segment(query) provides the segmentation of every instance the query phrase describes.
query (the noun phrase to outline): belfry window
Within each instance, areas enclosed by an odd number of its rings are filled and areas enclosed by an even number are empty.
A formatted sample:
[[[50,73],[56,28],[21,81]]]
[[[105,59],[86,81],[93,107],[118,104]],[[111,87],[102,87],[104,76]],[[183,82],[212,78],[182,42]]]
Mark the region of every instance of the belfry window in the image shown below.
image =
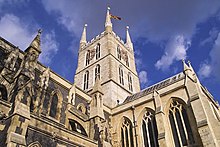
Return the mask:
[[[147,111],[144,116],[142,120],[142,125],[143,139],[143,143],[145,147],[159,147],[158,142],[157,137],[158,139],[158,134],[156,122],[155,117],[151,112]]]
[[[133,87],[131,74],[129,72],[128,74],[128,82],[129,90],[132,91],[133,91]]]
[[[170,105],[169,114],[169,118],[172,131],[174,142],[174,143],[176,147],[187,146],[194,144],[194,138],[192,132],[191,126],[190,125],[189,120],[186,109],[185,109],[183,105],[177,101],[173,101]]]
[[[88,89],[89,79],[89,71],[86,71],[84,75],[84,84],[83,89],[86,90]]]
[[[58,98],[57,94],[54,94],[52,98],[50,110],[49,116],[54,117],[55,118],[57,113],[58,99]]]
[[[119,69],[119,80],[120,84],[124,85],[123,72],[122,66],[120,66]]]
[[[117,56],[120,61],[121,59],[121,51],[120,46],[117,46]]]
[[[86,56],[86,66],[89,65],[90,59],[90,53],[91,52],[87,51]]]
[[[96,59],[99,59],[100,57],[100,46],[102,46],[98,43],[96,47]]]
[[[133,133],[131,121],[127,118],[124,117],[124,118],[121,129],[121,139],[122,147],[132,147],[134,146]]]
[[[100,79],[100,65],[98,65],[100,64],[96,65],[95,72],[95,81],[97,77],[98,78]]]

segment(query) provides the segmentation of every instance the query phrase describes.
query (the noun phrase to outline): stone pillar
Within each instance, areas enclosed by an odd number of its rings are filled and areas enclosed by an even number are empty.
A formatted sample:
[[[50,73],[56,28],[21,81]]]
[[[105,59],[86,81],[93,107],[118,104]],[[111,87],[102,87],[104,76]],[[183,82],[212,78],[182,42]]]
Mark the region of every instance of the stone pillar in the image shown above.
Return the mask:
[[[167,147],[167,145],[165,137],[165,131],[164,116],[165,118],[164,113],[162,107],[162,106],[159,93],[156,91],[154,91],[153,96],[155,104],[156,109],[155,113],[156,123],[157,121],[158,136],[158,140],[159,146],[166,147]]]
[[[16,104],[15,102],[14,111],[11,117],[10,122],[7,133],[7,139],[6,141],[7,147],[25,147],[26,145],[26,141],[25,137],[27,130],[30,119],[30,110],[29,106],[26,105],[20,102],[19,102]]]
[[[205,110],[205,103],[207,103],[208,102],[201,92],[200,91],[200,84],[191,80],[192,79],[186,78],[186,89],[188,93],[189,98],[193,112],[195,117],[199,135],[200,135],[203,146],[208,147],[218,147],[218,144],[216,138],[214,134],[210,123],[207,116],[207,112]]]

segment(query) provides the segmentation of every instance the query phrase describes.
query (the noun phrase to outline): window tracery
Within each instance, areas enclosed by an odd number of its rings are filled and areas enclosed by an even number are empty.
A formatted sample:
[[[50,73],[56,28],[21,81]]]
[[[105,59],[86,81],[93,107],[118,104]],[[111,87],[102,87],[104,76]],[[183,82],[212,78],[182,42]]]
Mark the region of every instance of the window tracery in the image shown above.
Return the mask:
[[[121,130],[121,143],[122,147],[133,147],[134,145],[133,135],[132,124],[130,120],[128,118],[124,117],[123,120]]]
[[[175,100],[171,102],[169,110],[169,119],[171,128],[174,141],[175,146],[178,147],[183,146],[187,146],[195,143],[191,127],[188,117],[187,112],[185,108],[182,104]]]
[[[152,112],[148,111],[144,114],[142,121],[142,125],[143,139],[143,143],[145,147],[156,147],[160,146],[158,144],[158,139],[157,141],[158,135],[157,127],[156,123],[155,116]]]

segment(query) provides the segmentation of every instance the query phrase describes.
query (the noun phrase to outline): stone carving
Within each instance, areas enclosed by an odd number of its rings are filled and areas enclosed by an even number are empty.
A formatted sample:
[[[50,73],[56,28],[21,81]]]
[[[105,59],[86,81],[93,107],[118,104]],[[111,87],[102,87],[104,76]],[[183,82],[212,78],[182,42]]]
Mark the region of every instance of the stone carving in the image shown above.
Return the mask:
[[[18,59],[19,55],[19,51],[17,47],[15,50],[10,52],[7,59],[4,60],[5,63],[4,68],[2,71],[1,75],[10,83],[14,81],[14,79],[16,76],[18,70],[18,66],[16,71],[16,63]]]
[[[75,84],[73,84],[69,91],[68,98],[68,102],[72,104],[73,105],[75,105],[75,92],[76,94]]]
[[[39,86],[43,89],[47,89],[49,81],[50,75],[50,70],[48,67],[42,74],[41,76],[40,74],[40,79]]]

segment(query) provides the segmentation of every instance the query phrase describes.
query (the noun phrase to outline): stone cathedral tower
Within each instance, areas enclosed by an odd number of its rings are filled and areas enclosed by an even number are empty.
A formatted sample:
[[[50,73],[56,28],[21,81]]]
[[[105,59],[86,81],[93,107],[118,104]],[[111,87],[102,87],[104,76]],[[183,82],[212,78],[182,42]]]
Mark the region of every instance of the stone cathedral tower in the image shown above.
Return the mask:
[[[112,25],[111,21],[110,8],[108,8],[106,16],[105,29],[102,33],[94,38],[89,42],[87,42],[86,37],[86,33],[87,23],[84,27],[82,35],[80,42],[78,61],[78,67],[75,74],[75,84],[80,87],[84,90],[90,93],[95,83],[95,78],[100,78],[102,89],[105,94],[104,97],[104,104],[105,104],[111,107],[115,106],[118,102],[116,101],[123,102],[127,96],[140,91],[140,87],[138,75],[136,69],[135,63],[133,45],[129,33],[129,28],[127,25],[126,32],[126,43],[122,40],[113,32]]]

